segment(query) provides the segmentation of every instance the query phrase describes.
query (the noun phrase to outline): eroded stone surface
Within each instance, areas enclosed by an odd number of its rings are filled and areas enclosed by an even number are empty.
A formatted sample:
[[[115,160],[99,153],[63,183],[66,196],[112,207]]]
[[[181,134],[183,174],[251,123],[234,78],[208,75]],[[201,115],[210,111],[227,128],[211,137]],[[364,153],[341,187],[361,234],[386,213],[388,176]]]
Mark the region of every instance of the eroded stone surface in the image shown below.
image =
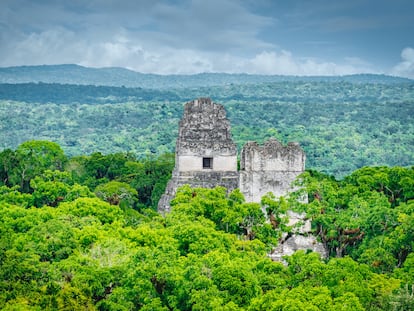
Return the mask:
[[[291,184],[305,169],[305,153],[297,143],[289,143],[286,147],[275,139],[270,139],[261,146],[255,142],[249,142],[244,145],[241,155],[240,168],[240,190],[245,196],[247,202],[260,202],[261,197],[271,191],[277,197],[287,194],[292,191]]]
[[[283,241],[269,254],[269,257],[276,261],[283,261],[283,256],[289,256],[298,250],[311,251],[316,252],[320,254],[322,258],[327,258],[327,252],[323,244],[318,241],[315,236],[311,235],[293,235],[288,237]]]

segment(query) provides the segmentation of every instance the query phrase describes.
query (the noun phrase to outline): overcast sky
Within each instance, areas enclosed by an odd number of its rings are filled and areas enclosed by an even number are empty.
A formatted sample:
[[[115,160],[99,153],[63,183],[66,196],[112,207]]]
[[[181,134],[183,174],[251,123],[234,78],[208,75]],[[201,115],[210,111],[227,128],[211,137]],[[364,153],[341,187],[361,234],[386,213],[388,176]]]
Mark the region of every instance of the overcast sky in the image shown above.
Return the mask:
[[[140,72],[166,74],[213,72],[304,75],[331,75],[369,72],[390,74],[414,78],[414,0],[286,0],[166,0],[162,1],[150,0],[0,0],[0,67],[8,66],[70,63],[94,67],[124,67]]]

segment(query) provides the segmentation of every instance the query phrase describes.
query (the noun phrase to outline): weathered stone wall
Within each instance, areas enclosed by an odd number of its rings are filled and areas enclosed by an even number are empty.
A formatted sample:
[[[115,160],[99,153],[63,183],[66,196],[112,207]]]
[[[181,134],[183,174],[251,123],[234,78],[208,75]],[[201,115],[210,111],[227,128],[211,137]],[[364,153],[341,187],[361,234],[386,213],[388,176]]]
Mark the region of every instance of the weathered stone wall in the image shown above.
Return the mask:
[[[212,102],[210,98],[199,98],[186,104],[184,108],[184,113],[179,125],[179,133],[176,144],[176,162],[172,177],[167,186],[166,192],[162,197],[158,205],[158,210],[163,213],[169,211],[169,203],[174,196],[177,188],[185,184],[188,184],[193,187],[213,188],[216,186],[222,186],[226,188],[230,191],[239,187],[239,176],[237,170],[237,150],[231,136],[230,127],[230,123],[226,116],[226,112],[223,106]],[[203,167],[203,158],[207,158],[211,159],[211,167]]]
[[[286,147],[275,139],[270,139],[261,146],[255,142],[249,142],[244,145],[241,155],[240,169],[240,190],[245,196],[247,202],[260,202],[262,196],[271,191],[277,197],[288,194],[291,190],[291,183],[305,170],[305,153],[297,143],[289,143]]]
[[[177,140],[177,147],[176,151],[178,155],[203,155],[207,153],[214,155],[225,155],[234,156],[238,153],[236,147],[232,140],[230,129],[230,122],[226,117],[226,113],[223,106],[212,102],[210,98],[200,98],[185,104],[183,117],[179,124],[179,136]]]
[[[282,257],[291,255],[298,250],[312,251],[320,254],[322,258],[326,258],[328,255],[327,251],[322,243],[318,241],[312,233],[311,226],[311,221],[305,218],[305,214],[300,214],[292,211],[288,211],[287,214],[289,218],[288,226],[290,226],[294,229],[289,233],[284,233],[277,247],[273,249],[269,256],[272,260],[284,262]]]
[[[283,262],[283,256],[289,256],[298,250],[303,250],[308,251],[308,250],[319,253],[323,259],[328,257],[328,253],[324,246],[321,242],[317,241],[316,237],[312,235],[304,235],[296,234],[294,235],[289,235],[282,241],[279,244],[269,255],[270,258],[275,261],[279,261]]]

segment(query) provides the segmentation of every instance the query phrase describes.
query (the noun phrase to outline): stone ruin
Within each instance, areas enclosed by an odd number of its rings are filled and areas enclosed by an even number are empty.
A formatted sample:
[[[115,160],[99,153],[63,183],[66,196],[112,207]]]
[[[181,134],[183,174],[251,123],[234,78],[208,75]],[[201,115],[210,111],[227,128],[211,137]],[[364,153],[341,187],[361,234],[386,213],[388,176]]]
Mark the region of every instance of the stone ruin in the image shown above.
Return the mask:
[[[239,188],[244,195],[247,202],[260,202],[262,196],[271,191],[277,197],[288,194],[291,189],[291,185],[298,175],[304,172],[305,166],[305,154],[298,143],[290,143],[286,146],[284,146],[274,138],[271,138],[261,146],[255,142],[247,142],[242,149],[240,163],[240,184]]]
[[[193,187],[213,188],[216,186],[222,186],[231,191],[239,187],[239,174],[237,168],[237,149],[232,139],[230,131],[230,123],[226,116],[224,106],[213,103],[209,98],[201,98],[186,104],[184,108],[184,114],[182,119],[179,124],[179,132],[176,144],[175,167],[172,173],[172,177],[167,185],[165,193],[161,198],[158,204],[158,209],[162,214],[170,210],[169,202],[174,198],[177,188],[183,185],[188,184]]]
[[[165,192],[158,203],[158,211],[163,214],[170,211],[170,201],[174,198],[177,188],[188,183],[192,187],[213,188],[217,186],[224,186],[229,192],[237,188],[243,193],[247,202],[260,202],[262,196],[271,191],[276,197],[289,194],[292,190],[291,184],[305,169],[305,154],[298,143],[289,143],[286,147],[275,139],[270,139],[261,146],[255,142],[247,142],[242,149],[240,160],[240,172],[237,168],[237,148],[231,137],[230,123],[226,116],[226,111],[222,105],[212,102],[210,98],[200,98],[185,104],[183,116],[179,124],[179,132],[176,144],[176,152],[175,167]],[[291,254],[300,249],[317,251],[325,258],[326,251],[321,243],[317,242],[315,237],[310,234],[310,221],[304,221],[303,215],[289,211],[290,226],[299,222],[303,223],[294,233],[284,236],[277,248],[269,256],[275,260],[281,260],[282,256]]]

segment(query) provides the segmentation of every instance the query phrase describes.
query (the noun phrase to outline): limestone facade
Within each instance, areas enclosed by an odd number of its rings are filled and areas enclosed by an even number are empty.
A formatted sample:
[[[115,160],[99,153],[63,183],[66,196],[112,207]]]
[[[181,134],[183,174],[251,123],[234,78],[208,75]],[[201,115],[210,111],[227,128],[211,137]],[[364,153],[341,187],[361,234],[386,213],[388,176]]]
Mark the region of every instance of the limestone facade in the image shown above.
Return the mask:
[[[277,197],[288,194],[291,189],[291,183],[305,170],[305,153],[297,143],[289,143],[286,147],[275,139],[270,139],[261,146],[254,142],[249,142],[245,144],[241,152],[240,169],[240,190],[244,195],[247,202],[260,202],[262,196],[271,191]]]

